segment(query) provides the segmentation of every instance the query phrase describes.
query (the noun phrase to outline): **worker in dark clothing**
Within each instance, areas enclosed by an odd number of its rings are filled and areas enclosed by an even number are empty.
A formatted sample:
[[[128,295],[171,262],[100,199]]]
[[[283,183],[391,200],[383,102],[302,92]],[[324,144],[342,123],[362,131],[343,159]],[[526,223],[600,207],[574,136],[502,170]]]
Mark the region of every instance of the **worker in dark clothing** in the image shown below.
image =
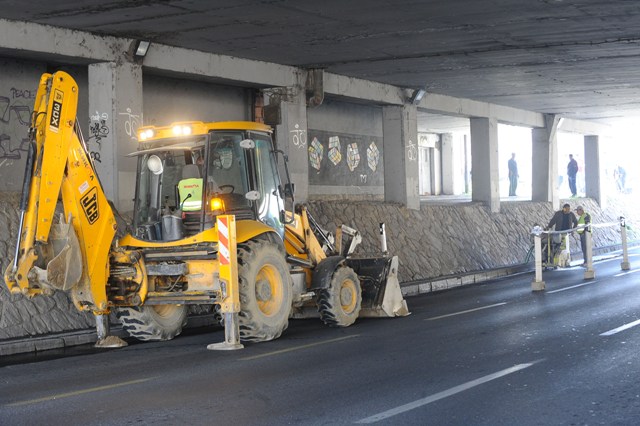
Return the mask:
[[[553,252],[553,259],[554,267],[561,266],[568,266],[570,259],[568,234],[555,234],[548,236],[549,240],[547,246],[549,251]],[[552,226],[555,231],[563,231],[572,229],[576,227],[578,222],[574,213],[572,212],[569,203],[564,203],[562,210],[555,212],[546,229],[552,229]]]
[[[512,153],[511,159],[508,162],[508,173],[510,185],[509,188],[509,196],[516,196],[516,192],[519,174],[518,176],[518,170],[517,163],[515,160],[516,153]]]
[[[552,226],[555,231],[562,231],[566,230],[571,229],[577,226],[578,222],[576,217],[574,213],[572,212],[569,203],[564,203],[562,210],[557,211],[551,219],[546,229],[552,229]]]

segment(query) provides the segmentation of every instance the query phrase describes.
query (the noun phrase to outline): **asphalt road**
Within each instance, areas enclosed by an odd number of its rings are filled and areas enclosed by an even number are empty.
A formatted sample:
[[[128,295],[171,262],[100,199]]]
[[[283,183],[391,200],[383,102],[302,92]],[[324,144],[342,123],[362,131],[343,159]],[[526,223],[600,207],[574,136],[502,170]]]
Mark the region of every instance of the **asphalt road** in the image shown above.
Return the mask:
[[[582,267],[545,272],[546,291],[531,293],[532,273],[455,290],[408,298],[411,316],[397,319],[364,319],[347,329],[327,329],[317,320],[293,320],[282,338],[272,342],[246,345],[243,350],[227,352],[208,351],[205,345],[224,340],[222,331],[187,333],[170,342],[137,344],[118,350],[97,351],[85,348],[56,357],[0,360],[0,425],[76,425],[186,424],[201,425],[324,425],[373,423],[391,425],[525,425],[640,424],[640,320],[640,257],[636,252],[631,258],[632,270],[622,275],[618,258],[596,264],[596,280],[584,281]]]

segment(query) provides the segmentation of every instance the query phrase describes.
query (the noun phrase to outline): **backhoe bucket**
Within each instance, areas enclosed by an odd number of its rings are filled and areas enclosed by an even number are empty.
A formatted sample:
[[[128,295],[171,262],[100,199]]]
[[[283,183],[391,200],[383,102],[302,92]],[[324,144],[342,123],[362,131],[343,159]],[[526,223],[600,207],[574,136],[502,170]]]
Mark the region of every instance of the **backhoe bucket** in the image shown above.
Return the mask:
[[[392,257],[368,258],[348,258],[346,262],[358,275],[360,279],[362,291],[362,305],[359,317],[387,317],[406,316],[410,314],[406,302],[403,297],[397,276],[398,264],[398,259],[396,255]]]
[[[35,267],[40,284],[59,290],[65,291],[70,289],[78,283],[82,275],[82,267],[83,265],[79,243],[74,229],[71,224],[64,222],[52,225],[50,236],[46,249],[50,253],[43,253],[46,257],[52,259],[47,263],[46,272],[39,268]]]

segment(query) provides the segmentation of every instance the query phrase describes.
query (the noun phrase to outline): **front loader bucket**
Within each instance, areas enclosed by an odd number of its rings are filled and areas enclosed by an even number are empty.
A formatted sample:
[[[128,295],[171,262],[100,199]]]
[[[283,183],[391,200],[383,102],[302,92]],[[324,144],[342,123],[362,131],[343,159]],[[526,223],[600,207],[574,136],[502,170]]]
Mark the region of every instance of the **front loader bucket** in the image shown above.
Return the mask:
[[[348,258],[346,262],[358,275],[361,281],[362,295],[362,305],[359,317],[387,317],[406,316],[410,314],[406,302],[403,297],[397,276],[398,264],[398,259],[396,255],[392,257],[368,258]]]
[[[74,229],[71,224],[63,221],[61,223],[52,225],[51,231],[48,243],[46,248],[49,252],[47,258],[52,259],[47,263],[46,272],[36,267],[38,279],[42,285],[65,291],[70,289],[79,282],[82,275],[82,260],[79,242]]]

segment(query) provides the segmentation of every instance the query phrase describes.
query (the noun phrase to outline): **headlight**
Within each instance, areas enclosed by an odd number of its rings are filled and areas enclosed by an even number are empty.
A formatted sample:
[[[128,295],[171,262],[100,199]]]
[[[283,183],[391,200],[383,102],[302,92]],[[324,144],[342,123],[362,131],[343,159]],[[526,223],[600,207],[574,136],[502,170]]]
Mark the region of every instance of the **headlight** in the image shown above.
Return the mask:
[[[190,126],[182,125],[177,125],[172,128],[172,130],[174,135],[179,136],[187,136],[191,134],[192,130]]]
[[[153,138],[155,134],[153,130],[151,129],[147,129],[139,132],[139,140],[143,141]]]
[[[155,175],[160,175],[163,171],[163,167],[162,160],[156,155],[151,155],[147,160],[147,166],[150,171]]]

